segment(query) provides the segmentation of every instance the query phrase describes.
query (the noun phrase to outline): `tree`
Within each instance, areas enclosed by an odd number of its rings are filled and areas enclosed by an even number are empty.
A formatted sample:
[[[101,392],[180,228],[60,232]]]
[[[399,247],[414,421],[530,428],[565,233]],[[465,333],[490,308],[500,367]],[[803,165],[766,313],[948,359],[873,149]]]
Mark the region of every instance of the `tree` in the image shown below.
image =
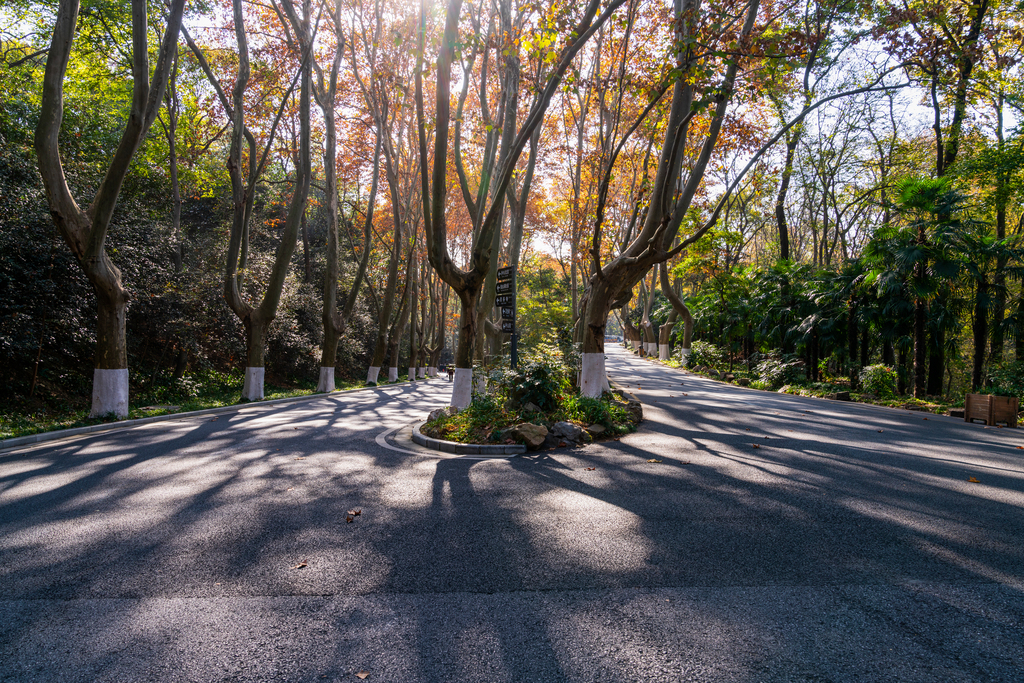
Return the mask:
[[[505,197],[521,152],[530,140],[565,72],[578,52],[594,33],[625,0],[613,0],[598,17],[600,0],[589,1],[564,46],[555,56],[555,64],[523,125],[515,133],[496,178],[493,192],[475,207],[478,215],[483,217],[475,235],[468,271],[456,266],[448,250],[445,211],[446,207],[447,167],[451,105],[450,101],[451,69],[460,35],[461,0],[449,0],[445,14],[445,25],[436,65],[436,110],[434,121],[433,169],[430,168],[427,144],[422,69],[418,64],[416,71],[416,100],[424,222],[429,262],[443,280],[450,285],[459,298],[462,307],[459,338],[455,356],[456,371],[451,404],[455,408],[463,408],[469,405],[472,393],[472,369],[474,345],[477,335],[479,298],[494,255],[495,232],[499,229]],[[419,51],[421,60],[425,49],[427,4],[421,4]]]
[[[91,415],[98,416],[111,413],[124,418],[128,413],[128,378],[125,318],[129,296],[121,281],[121,272],[112,262],[105,249],[105,240],[121,187],[133,158],[159,111],[172,62],[185,4],[184,0],[172,0],[152,78],[149,69],[148,14],[146,0],[132,0],[132,98],[130,110],[121,140],[108,166],[107,171],[88,208],[83,211],[75,200],[65,178],[58,141],[63,113],[63,88],[79,13],[79,0],[62,0],[58,10],[44,75],[42,100],[35,144],[38,163],[53,221],[93,286],[97,299],[97,338]]]

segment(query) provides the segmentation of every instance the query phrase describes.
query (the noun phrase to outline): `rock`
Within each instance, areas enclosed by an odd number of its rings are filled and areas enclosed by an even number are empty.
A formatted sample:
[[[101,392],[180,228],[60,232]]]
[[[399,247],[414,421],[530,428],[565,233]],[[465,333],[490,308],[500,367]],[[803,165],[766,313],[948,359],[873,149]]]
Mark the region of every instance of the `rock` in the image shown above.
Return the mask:
[[[545,443],[545,439],[548,435],[548,431],[546,427],[530,423],[522,423],[515,426],[511,431],[512,437],[523,442],[531,450],[535,450],[541,447]]]
[[[598,437],[603,435],[607,430],[603,425],[595,423],[590,425],[585,428],[586,433],[593,437]]]
[[[749,386],[750,382],[751,381],[747,378],[743,377],[736,379],[736,383],[740,386],[745,386],[743,387]]]
[[[523,412],[542,412],[540,407],[532,402],[527,402],[523,407]]]
[[[712,368],[707,370],[707,374],[713,377],[720,377],[721,373],[717,370]]]
[[[634,424],[639,424],[643,419],[643,411],[642,406],[639,401],[633,400],[628,400],[625,409],[630,418],[630,421]]]
[[[569,422],[561,421],[554,424],[549,432],[554,436],[567,441],[579,442],[581,438],[582,430],[579,426]]]
[[[441,417],[446,417],[451,415],[454,413],[450,407],[443,407],[431,411],[428,415],[427,421],[431,422]]]
[[[850,393],[847,391],[843,391],[841,392],[836,392],[828,395],[828,398],[835,400],[842,401],[850,401]]]
[[[735,380],[735,375],[732,373],[727,373],[723,376],[725,380],[731,382]]]

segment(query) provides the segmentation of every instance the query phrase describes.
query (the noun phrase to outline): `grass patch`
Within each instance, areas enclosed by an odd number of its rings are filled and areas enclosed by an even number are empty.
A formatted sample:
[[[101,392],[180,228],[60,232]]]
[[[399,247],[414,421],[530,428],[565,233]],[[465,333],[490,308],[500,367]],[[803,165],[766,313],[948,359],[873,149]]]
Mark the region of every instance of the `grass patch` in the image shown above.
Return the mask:
[[[244,380],[240,374],[207,372],[188,376],[174,382],[166,382],[131,394],[128,419],[173,414],[248,403],[241,400],[240,394]],[[74,404],[67,400],[40,399],[33,401],[17,400],[7,403],[0,411],[0,438],[7,439],[39,433],[120,421],[112,417],[92,418],[88,416],[90,408],[84,400]],[[267,381],[263,401],[309,395],[314,393],[317,384],[311,382],[289,386]],[[360,382],[336,382],[336,388],[340,390],[361,387]]]

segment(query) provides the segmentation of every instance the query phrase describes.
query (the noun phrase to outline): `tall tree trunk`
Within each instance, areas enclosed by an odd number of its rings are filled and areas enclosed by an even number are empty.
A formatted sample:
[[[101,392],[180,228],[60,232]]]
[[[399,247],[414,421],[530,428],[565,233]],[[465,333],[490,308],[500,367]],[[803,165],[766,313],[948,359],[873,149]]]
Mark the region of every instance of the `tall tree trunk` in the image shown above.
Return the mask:
[[[112,415],[125,418],[128,413],[128,376],[125,322],[129,293],[122,283],[120,270],[111,262],[105,248],[105,240],[121,187],[132,160],[159,111],[173,59],[185,4],[184,0],[174,0],[170,5],[155,67],[150,77],[147,3],[143,0],[132,0],[132,95],[130,111],[121,138],[88,210],[83,211],[72,195],[65,178],[60,154],[59,137],[63,115],[63,87],[79,12],[79,0],[60,0],[44,73],[39,117],[35,133],[35,147],[38,164],[52,218],[56,226],[92,285],[97,298],[97,340],[94,369],[91,416]]]
[[[972,375],[972,391],[980,390],[984,380],[984,365],[988,332],[989,285],[988,278],[984,276],[978,281],[975,296],[973,328],[974,345]]]

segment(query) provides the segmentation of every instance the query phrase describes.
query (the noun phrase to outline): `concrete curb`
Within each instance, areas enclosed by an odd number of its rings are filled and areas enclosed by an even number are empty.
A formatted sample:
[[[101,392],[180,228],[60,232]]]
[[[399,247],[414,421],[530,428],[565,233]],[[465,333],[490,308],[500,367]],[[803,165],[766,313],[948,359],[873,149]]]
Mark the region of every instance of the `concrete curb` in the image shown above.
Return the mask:
[[[522,454],[526,452],[526,446],[521,444],[497,444],[493,445],[479,444],[468,444],[436,439],[422,434],[420,427],[426,422],[421,422],[414,425],[412,429],[412,439],[415,444],[440,452],[463,455],[505,456]]]
[[[376,386],[367,386],[335,391],[328,393],[315,393],[307,395],[262,401],[250,402],[194,411],[173,413],[163,415],[133,419],[41,433],[0,440],[0,452],[28,445],[102,432],[121,430],[156,422],[191,418],[261,407],[326,398],[342,394],[361,391],[381,389],[387,387],[399,386],[399,384],[384,384]],[[416,381],[425,381],[429,378]]]

